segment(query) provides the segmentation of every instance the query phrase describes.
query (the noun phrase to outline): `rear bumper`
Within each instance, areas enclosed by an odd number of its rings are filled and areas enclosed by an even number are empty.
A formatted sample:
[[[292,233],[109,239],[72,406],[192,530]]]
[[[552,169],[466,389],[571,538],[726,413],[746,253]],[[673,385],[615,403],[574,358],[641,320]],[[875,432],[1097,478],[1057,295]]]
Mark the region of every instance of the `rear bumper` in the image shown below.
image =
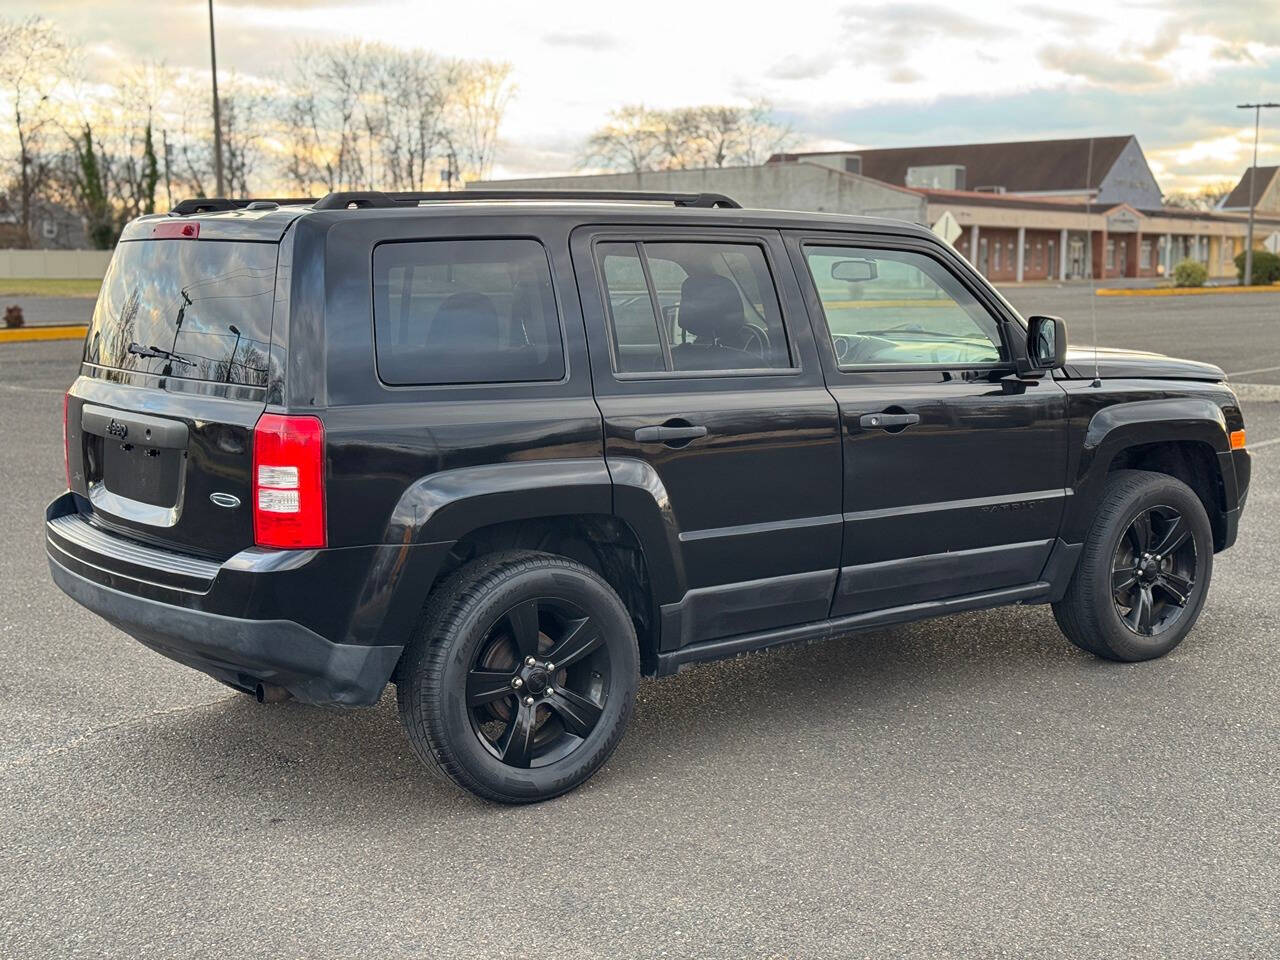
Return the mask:
[[[303,626],[287,620],[249,620],[164,604],[107,587],[70,571],[50,555],[50,568],[55,583],[71,598],[158,653],[235,686],[250,690],[258,681],[283,687],[298,699],[309,703],[355,706],[376,703],[400,655],[401,646],[364,646],[332,643]]]
[[[251,689],[259,682],[281,686],[301,701],[354,707],[376,703],[395,666],[448,544],[390,545],[308,551],[246,550],[221,563],[153,548],[100,528],[79,511],[85,503],[68,492],[50,504],[46,516],[46,545],[53,581],[74,600],[155,651],[237,687]]]

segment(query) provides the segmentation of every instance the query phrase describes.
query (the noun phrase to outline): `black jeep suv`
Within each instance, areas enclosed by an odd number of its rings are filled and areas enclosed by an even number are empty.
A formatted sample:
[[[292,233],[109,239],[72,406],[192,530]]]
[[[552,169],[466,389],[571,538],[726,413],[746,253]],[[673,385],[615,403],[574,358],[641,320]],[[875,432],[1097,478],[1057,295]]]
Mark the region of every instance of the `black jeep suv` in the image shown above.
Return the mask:
[[[1099,657],[1132,662],[1166,654],[1191,630],[1208,593],[1214,553],[1233,544],[1251,473],[1240,407],[1217,367],[1114,349],[1068,353],[1061,319],[1019,316],[972,267],[926,229],[897,221],[745,210],[720,195],[466,193],[442,195],[334,194],[317,201],[191,201],[128,225],[106,276],[65,412],[67,490],[46,511],[51,576],[69,596],[155,650],[258,697],[350,706],[373,704],[391,681],[412,746],[424,762],[481,796],[510,803],[550,798],[585,781],[617,746],[631,713],[639,674],[670,674],[689,664],[916,619],[1005,604],[1049,602],[1066,637]]]

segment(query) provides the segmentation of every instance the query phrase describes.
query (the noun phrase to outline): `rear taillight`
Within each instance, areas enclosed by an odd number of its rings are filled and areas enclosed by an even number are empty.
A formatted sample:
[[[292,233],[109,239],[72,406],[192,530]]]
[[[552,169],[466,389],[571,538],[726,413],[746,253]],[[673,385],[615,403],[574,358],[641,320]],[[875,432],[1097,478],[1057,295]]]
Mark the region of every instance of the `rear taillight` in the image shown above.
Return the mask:
[[[325,441],[323,423],[315,417],[263,414],[257,422],[254,433],[253,462],[254,529],[256,545],[277,548],[317,548],[326,546],[324,487]]]
[[[64,471],[66,479],[67,489],[71,489],[71,480],[69,460],[69,405],[70,395],[68,391],[64,396],[63,405],[62,434],[64,453]]]

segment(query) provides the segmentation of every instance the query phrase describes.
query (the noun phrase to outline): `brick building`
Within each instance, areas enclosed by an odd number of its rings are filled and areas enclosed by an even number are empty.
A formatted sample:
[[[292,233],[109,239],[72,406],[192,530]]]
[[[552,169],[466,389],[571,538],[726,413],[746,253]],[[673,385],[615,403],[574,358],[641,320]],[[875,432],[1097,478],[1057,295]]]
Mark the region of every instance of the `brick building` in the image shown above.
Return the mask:
[[[999,282],[1069,279],[1166,276],[1184,258],[1202,261],[1213,278],[1235,276],[1234,257],[1244,249],[1247,217],[1234,202],[1249,193],[1244,180],[1217,211],[1192,211],[1164,206],[1160,190],[1135,136],[1110,137],[775,154],[762,166],[557,177],[468,184],[472,187],[639,189],[724,192],[748,206],[897,217],[936,226],[948,213],[962,229],[953,245],[988,277]],[[1280,167],[1259,168],[1254,194],[1259,197],[1255,246],[1280,230]]]

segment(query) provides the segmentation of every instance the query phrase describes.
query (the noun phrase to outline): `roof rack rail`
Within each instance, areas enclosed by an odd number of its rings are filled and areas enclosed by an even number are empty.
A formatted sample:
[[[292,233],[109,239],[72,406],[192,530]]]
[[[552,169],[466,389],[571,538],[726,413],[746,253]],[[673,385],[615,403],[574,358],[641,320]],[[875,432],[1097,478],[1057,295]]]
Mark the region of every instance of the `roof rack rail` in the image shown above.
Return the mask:
[[[681,193],[638,191],[539,189],[467,189],[459,191],[411,192],[350,191],[331,193],[315,203],[315,209],[381,208],[412,207],[424,202],[518,200],[538,200],[642,202],[663,202],[685,207],[741,209],[741,205],[730,197],[716,193]]]
[[[316,203],[315,198],[189,198],[176,203],[170,211],[170,215],[182,216],[198,213],[217,212],[249,208],[256,204],[283,206],[284,205],[308,205]]]

